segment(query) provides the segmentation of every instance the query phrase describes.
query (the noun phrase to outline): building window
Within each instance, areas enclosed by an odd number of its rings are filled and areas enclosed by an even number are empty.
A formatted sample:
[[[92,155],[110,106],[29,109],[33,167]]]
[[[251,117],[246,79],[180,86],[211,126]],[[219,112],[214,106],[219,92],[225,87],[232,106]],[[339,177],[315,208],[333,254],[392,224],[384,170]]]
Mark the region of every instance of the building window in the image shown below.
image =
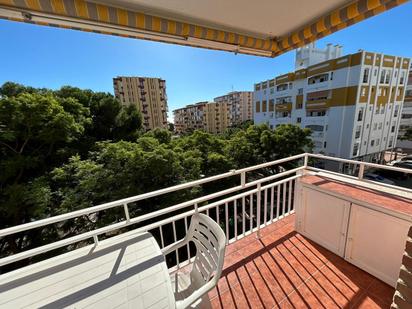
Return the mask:
[[[358,155],[359,143],[355,143],[353,148],[353,152],[352,154],[353,156],[357,156]]]
[[[404,84],[405,75],[405,71],[402,71],[400,77],[400,84]]]
[[[327,142],[325,140],[323,147],[326,148],[327,144]]]
[[[390,83],[390,79],[391,71],[389,70],[387,70],[385,79],[385,83],[388,84]]]
[[[374,146],[374,140],[371,140],[371,146]]]
[[[393,143],[393,136],[391,136],[388,143],[388,147],[392,147]]]
[[[282,111],[284,112],[277,112],[276,115],[277,118],[281,118],[290,117],[290,113],[286,111]]]
[[[381,72],[380,81],[381,84],[383,84],[385,80],[385,77],[386,71],[384,68]]]
[[[322,125],[308,125],[304,128],[307,128],[314,132],[323,132],[324,128]]]
[[[328,100],[326,99],[329,99],[331,95],[331,91],[329,90],[325,90],[327,91],[319,91],[308,93],[307,94],[307,101]]]
[[[331,72],[330,75],[330,80],[333,80],[333,72]]]
[[[297,119],[297,123],[301,123],[301,117],[298,117]]]
[[[358,114],[358,121],[362,121],[363,115],[363,108],[360,108]]]
[[[308,80],[308,84],[313,84],[320,83],[328,81],[329,77],[329,74],[327,73],[323,74],[322,74],[311,77]]]
[[[256,101],[256,113],[259,113],[260,111],[260,102],[258,101]]]
[[[326,111],[322,110],[323,111],[307,111],[307,116],[310,117],[321,117],[326,115]]]
[[[395,131],[396,125],[396,121],[393,121],[391,129],[391,133],[394,133]]]
[[[298,91],[298,95],[303,95],[303,88],[299,88]]]
[[[274,99],[270,99],[269,102],[269,112],[273,112],[274,110]]]
[[[278,92],[281,91],[287,90],[288,88],[288,84],[286,83],[287,84],[282,84],[277,86],[277,88],[276,88]]]
[[[377,68],[375,68],[374,71],[374,76],[377,76]]]
[[[368,83],[369,77],[369,68],[365,68],[364,70],[363,79],[363,83]]]
[[[377,123],[374,123],[373,130],[375,131],[377,128]]]
[[[382,123],[379,123],[378,129],[381,130],[382,128]]]
[[[355,134],[355,139],[359,138],[361,133],[361,126],[359,126],[361,125],[357,126]]]
[[[290,103],[292,100],[291,96],[286,96],[288,97],[284,97],[276,98],[276,103]]]
[[[262,102],[262,112],[267,112],[267,102],[268,101],[264,100]]]
[[[379,146],[380,140],[381,139],[377,139],[376,142],[376,146]]]
[[[395,106],[394,117],[397,117],[398,115],[399,109],[399,105],[397,105]]]

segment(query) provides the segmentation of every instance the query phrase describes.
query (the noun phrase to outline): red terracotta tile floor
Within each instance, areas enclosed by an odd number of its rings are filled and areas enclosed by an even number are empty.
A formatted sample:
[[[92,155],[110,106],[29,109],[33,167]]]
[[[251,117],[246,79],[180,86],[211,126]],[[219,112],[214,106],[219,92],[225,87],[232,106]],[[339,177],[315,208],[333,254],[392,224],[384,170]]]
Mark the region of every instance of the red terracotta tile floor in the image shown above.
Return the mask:
[[[255,233],[250,235],[229,245],[227,248],[223,273],[217,287],[208,293],[212,308],[383,308],[389,308],[392,301],[394,289],[379,280],[311,241],[294,231],[294,214],[285,218],[262,229],[260,240]]]

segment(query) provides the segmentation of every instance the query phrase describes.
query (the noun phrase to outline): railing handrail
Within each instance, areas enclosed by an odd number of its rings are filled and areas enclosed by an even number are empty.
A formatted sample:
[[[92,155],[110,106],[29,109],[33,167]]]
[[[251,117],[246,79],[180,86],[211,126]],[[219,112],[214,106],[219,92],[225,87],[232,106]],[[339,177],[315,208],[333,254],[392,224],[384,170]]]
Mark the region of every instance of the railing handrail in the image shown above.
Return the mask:
[[[410,174],[412,174],[412,169],[409,169],[391,166],[380,164],[366,162],[347,159],[332,157],[320,154],[318,154],[306,153],[306,155],[310,157],[328,160],[340,162],[345,163],[356,164],[356,165],[372,167],[374,168],[390,170]]]
[[[303,153],[286,158],[280,159],[265,163],[249,167],[236,170],[235,169],[228,172],[193,181],[165,188],[138,195],[90,207],[55,216],[15,226],[0,230],[0,237],[2,237],[24,231],[52,224],[97,212],[108,209],[123,206],[135,202],[157,196],[197,186],[210,182],[237,175],[243,175],[248,172],[267,167],[299,159],[305,157],[307,153]],[[252,183],[253,186],[257,182],[265,182],[264,178],[261,179]],[[242,184],[243,188],[248,184]],[[173,210],[168,207],[169,211]]]
[[[2,237],[24,231],[52,224],[112,208],[117,207],[124,206],[131,203],[157,196],[193,187],[210,182],[237,175],[244,177],[245,173],[267,167],[303,158],[305,158],[302,168],[307,167],[307,160],[309,157],[358,165],[362,167],[366,166],[381,169],[383,169],[412,174],[412,170],[396,167],[347,159],[337,158],[319,154],[305,153],[264,163],[257,165],[236,170],[232,170],[228,172],[193,181],[165,188],[138,195],[110,202],[51,217],[11,227],[0,230],[0,237]],[[248,184],[242,183],[240,186],[228,189],[228,191],[234,191],[263,182],[264,178],[252,182]],[[205,197],[202,197],[197,200],[188,201],[178,205],[184,207],[189,206],[193,203],[203,202]],[[269,176],[266,181],[278,178],[278,175]],[[363,169],[362,172],[359,179],[363,179]],[[214,198],[213,194],[207,196],[208,198]],[[168,207],[164,210],[176,210]],[[228,195],[230,192],[226,192]]]

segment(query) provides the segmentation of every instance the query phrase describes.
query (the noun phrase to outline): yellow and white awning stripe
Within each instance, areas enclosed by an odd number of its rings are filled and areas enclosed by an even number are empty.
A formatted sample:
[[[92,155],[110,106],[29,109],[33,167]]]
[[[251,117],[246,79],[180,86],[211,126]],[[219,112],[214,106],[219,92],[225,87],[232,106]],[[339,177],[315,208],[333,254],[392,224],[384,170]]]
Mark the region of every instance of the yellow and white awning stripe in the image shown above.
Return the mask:
[[[285,52],[310,43],[318,39],[340,30],[395,7],[408,1],[409,0],[391,0],[387,1],[383,0],[358,0],[340,9],[334,11],[311,24],[295,32],[290,35],[279,40],[278,43],[279,51],[274,54],[280,54]]]
[[[37,24],[115,35],[134,38],[138,38],[222,50],[227,50],[242,53],[273,57],[308,43],[397,6],[408,0],[357,0],[320,18],[316,21],[284,37],[278,38],[259,38],[221,30],[149,15],[138,12],[82,0],[0,0],[0,18]]]

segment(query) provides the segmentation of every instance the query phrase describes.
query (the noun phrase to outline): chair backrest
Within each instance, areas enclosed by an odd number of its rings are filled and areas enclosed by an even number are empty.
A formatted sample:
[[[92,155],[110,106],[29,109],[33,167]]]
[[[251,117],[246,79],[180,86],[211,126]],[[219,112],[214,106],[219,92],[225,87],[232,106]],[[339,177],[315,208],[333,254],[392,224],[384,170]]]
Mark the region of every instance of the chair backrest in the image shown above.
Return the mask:
[[[217,283],[218,279],[220,278],[223,266],[224,260],[226,241],[226,237],[223,231],[217,223],[209,217],[203,214],[196,213],[196,214],[192,216],[191,223],[188,233],[188,237],[190,241],[194,242],[196,249],[196,256],[193,265],[191,276],[201,282],[196,282],[199,284],[206,283],[211,279]]]

